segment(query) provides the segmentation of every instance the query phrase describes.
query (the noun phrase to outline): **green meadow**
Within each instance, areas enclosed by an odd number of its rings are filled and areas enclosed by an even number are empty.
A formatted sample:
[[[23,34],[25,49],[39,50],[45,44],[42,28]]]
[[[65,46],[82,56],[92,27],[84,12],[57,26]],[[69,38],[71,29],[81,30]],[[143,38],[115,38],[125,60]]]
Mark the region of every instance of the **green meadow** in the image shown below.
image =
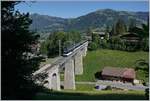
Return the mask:
[[[109,66],[119,68],[126,68],[124,67],[131,68],[135,68],[135,64],[137,60],[143,59],[147,61],[148,61],[148,52],[139,51],[137,52],[128,52],[115,50],[99,49],[100,50],[92,51],[88,51],[86,57],[84,57],[83,62],[84,71],[83,75],[77,75],[76,77],[76,81],[95,81],[95,79],[94,74],[97,72],[102,70],[105,66]],[[146,99],[144,91],[134,91],[130,90],[126,91],[122,90],[118,91],[119,90],[111,90],[99,91],[94,89],[95,85],[94,84],[90,85],[86,84],[76,84],[76,90],[70,90],[52,91],[48,91],[50,90],[43,92],[35,94],[37,95],[32,99],[45,100],[144,100]],[[138,71],[136,71],[136,75],[137,79],[143,80],[147,80],[149,79],[145,77],[145,72],[140,70]],[[62,75],[60,76],[62,81],[64,80],[64,74],[60,74]]]
[[[144,91],[59,91],[61,92],[55,91],[50,91],[52,92],[43,93],[39,93],[32,99],[37,100],[144,100],[146,99],[144,93]]]
[[[85,58],[84,56],[83,63],[84,71],[83,75],[76,76],[76,81],[95,81],[95,79],[94,74],[99,71],[101,71],[104,67],[109,66],[119,68],[133,68],[137,67],[135,65],[137,61],[143,59],[147,61],[148,61],[149,56],[148,52],[139,51],[137,52],[129,52],[116,50],[100,49],[99,50],[93,51],[88,51],[87,55],[86,56]],[[140,70],[139,70],[137,71],[136,72],[136,78],[142,80],[146,80],[147,82],[148,78],[145,77],[145,72],[144,72]]]

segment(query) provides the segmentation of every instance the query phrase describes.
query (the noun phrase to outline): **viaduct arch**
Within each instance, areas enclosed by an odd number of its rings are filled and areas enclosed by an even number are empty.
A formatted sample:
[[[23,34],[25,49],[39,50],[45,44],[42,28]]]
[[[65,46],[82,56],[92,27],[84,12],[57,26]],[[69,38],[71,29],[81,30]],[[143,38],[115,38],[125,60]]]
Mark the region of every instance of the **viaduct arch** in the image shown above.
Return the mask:
[[[83,44],[76,48],[78,49],[75,51],[70,55],[66,57],[63,57],[58,60],[53,64],[49,64],[43,68],[40,69],[33,74],[34,75],[36,75],[40,73],[45,72],[49,75],[48,76],[44,81],[44,86],[50,89],[57,90],[61,90],[60,85],[60,71],[64,66],[64,89],[76,89],[75,84],[75,75],[82,75],[83,73],[83,57],[87,56],[86,55],[88,43],[88,41],[84,42]],[[37,83],[41,83],[43,82],[39,82]]]

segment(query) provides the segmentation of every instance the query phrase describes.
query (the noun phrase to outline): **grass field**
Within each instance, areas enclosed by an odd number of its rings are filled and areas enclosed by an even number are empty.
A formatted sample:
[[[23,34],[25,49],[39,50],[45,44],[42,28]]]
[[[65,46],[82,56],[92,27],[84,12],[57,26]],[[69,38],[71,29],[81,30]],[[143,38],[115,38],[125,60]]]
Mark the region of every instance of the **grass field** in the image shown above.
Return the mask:
[[[94,91],[94,89],[95,85],[93,84],[94,85],[84,84],[76,84],[76,91]]]
[[[128,67],[126,68],[135,68],[135,62],[138,60],[143,59],[147,61],[148,61],[148,56],[149,58],[148,52],[138,51],[140,52],[128,52],[115,50],[99,49],[101,50],[93,51],[88,51],[88,53],[86,57],[84,58],[83,63],[84,70],[84,74],[80,76],[76,76],[76,81],[95,81],[95,79],[94,74],[98,71],[102,70],[105,66],[108,66],[122,68]],[[148,78],[145,78],[145,73],[142,71],[137,71],[136,75],[137,79],[144,80],[148,80]]]
[[[142,91],[115,91],[117,92],[111,91],[64,91],[58,92],[54,91],[52,92],[53,91],[46,93],[39,93],[32,99],[38,100],[36,99],[41,100],[51,100],[49,99],[54,100],[80,100],[78,99],[83,100],[145,100],[144,92]]]
[[[135,62],[140,59],[144,59],[144,60],[148,61],[148,52],[141,52],[143,51],[137,52],[128,52],[113,50],[107,50],[101,49],[103,50],[92,51],[88,51],[88,53],[86,57],[84,58],[83,63],[84,67],[84,71],[83,75],[77,76],[76,77],[76,81],[95,81],[95,79],[94,74],[98,71],[102,70],[105,66],[108,66],[122,68],[126,67],[131,68],[135,68]],[[146,92],[142,91],[115,91],[111,90],[103,91],[98,91],[94,89],[94,85],[76,84],[76,90],[69,90],[55,91],[51,91],[39,93],[32,99],[37,100],[72,100],[107,100],[144,100],[146,99],[144,93]],[[137,71],[137,79],[142,79],[146,80],[145,75],[146,74],[142,71]],[[62,75],[61,73],[61,79],[63,82],[64,77],[63,73]]]

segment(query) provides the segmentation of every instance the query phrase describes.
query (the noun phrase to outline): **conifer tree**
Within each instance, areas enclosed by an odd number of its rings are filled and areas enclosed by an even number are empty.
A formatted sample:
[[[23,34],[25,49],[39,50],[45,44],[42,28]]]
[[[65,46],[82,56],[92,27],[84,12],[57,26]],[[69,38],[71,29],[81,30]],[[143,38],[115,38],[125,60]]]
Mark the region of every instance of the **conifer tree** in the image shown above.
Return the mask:
[[[126,32],[126,26],[124,22],[120,17],[117,22],[115,27],[116,31],[116,33],[117,35],[122,34],[125,32]]]
[[[1,21],[2,26],[1,31],[1,39],[2,45],[1,43],[2,52],[1,50],[2,62],[1,60],[2,66],[1,65],[2,73],[2,99],[31,99],[34,94],[35,94],[36,90],[35,86],[34,81],[32,78],[32,74],[36,69],[37,71],[40,59],[38,58],[27,58],[28,55],[24,53],[28,53],[31,52],[31,45],[36,43],[37,41],[37,37],[34,33],[29,31],[29,26],[31,23],[32,22],[30,18],[28,13],[26,14],[22,14],[18,11],[15,11],[14,6],[20,2],[12,1],[1,1]]]

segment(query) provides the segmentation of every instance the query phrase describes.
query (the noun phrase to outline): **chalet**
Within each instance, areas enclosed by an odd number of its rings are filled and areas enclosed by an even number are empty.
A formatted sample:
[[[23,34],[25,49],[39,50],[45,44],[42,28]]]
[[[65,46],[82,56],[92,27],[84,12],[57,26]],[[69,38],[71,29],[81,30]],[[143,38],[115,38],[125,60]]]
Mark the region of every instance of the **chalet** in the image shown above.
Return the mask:
[[[140,38],[137,34],[133,33],[126,33],[120,36],[120,37],[123,41],[135,43],[139,42]]]
[[[102,75],[102,79],[106,80],[110,80],[114,81],[115,79],[115,81],[128,82],[132,82],[132,84],[134,80],[136,75],[134,69],[128,68],[116,68],[110,67],[106,67],[102,70],[101,77]]]

